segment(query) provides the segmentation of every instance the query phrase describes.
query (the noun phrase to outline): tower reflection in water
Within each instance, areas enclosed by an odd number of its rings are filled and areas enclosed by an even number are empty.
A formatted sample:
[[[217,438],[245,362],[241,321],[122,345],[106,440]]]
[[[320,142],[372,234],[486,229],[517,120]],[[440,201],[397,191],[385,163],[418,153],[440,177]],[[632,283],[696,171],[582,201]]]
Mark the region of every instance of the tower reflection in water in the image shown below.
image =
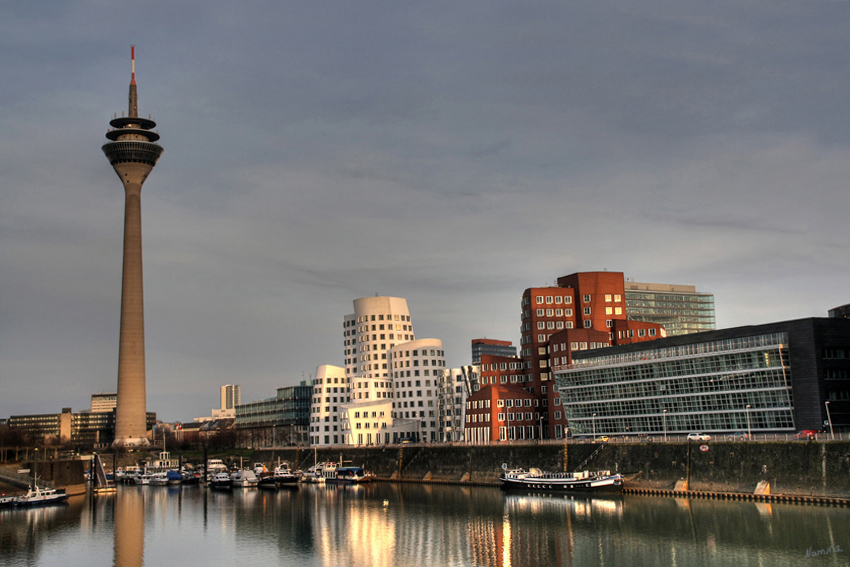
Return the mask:
[[[142,567],[144,559],[145,513],[144,498],[141,490],[122,490],[120,498],[115,498],[114,503],[114,567]]]

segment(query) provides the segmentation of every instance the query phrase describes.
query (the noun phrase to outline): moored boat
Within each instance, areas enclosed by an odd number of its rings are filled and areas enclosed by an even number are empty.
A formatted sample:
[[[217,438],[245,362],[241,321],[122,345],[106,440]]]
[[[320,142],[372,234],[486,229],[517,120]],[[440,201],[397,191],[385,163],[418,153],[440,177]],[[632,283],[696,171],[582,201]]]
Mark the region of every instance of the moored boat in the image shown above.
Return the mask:
[[[357,484],[371,481],[371,475],[366,472],[363,467],[345,466],[338,466],[334,463],[328,463],[321,472],[326,483],[349,484]]]
[[[65,502],[69,497],[64,489],[44,488],[40,488],[35,484],[29,487],[27,493],[19,496],[15,501],[15,506],[24,507],[40,506]]]
[[[545,472],[535,468],[531,468],[527,471],[520,468],[509,469],[504,465],[499,478],[504,489],[522,489],[538,491],[544,491],[567,492],[571,491],[592,492],[598,491],[603,492],[622,491],[624,482],[623,476],[619,474],[613,474],[609,471],[585,471],[569,473],[559,473]]]
[[[208,485],[210,488],[219,489],[231,489],[233,485],[233,482],[230,475],[224,471],[214,473],[210,478],[209,476]]]
[[[253,470],[249,469],[245,469],[234,472],[231,476],[233,487],[245,488],[256,487],[259,480]]]
[[[292,472],[287,462],[282,464],[275,468],[273,477],[276,485],[278,486],[289,485],[297,485],[299,480],[299,476]]]

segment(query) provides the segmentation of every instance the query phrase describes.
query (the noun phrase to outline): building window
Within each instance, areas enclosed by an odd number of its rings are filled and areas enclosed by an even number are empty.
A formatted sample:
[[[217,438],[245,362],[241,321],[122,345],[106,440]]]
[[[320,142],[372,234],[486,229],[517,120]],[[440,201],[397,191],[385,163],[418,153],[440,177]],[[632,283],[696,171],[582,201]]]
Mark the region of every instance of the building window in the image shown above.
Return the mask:
[[[591,309],[590,307],[587,307],[583,308],[583,314],[586,316],[590,316],[591,314]]]
[[[584,322],[584,326],[585,328],[589,328],[592,326],[592,322],[589,320],[585,320]]]
[[[585,303],[589,303],[591,300],[591,296],[590,294],[587,294],[583,295],[583,302]]]
[[[543,302],[543,296],[536,296],[536,303],[538,304],[542,304]]]

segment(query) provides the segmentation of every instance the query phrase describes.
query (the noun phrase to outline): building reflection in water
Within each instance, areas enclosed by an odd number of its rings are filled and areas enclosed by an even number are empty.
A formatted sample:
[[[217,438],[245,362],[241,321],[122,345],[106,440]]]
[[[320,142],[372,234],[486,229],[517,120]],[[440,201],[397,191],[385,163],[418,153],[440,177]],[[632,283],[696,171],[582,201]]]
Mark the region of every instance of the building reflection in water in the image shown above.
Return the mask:
[[[842,549],[831,559],[844,560],[850,551],[850,517],[843,508],[629,496],[597,497],[509,493],[485,488],[376,483],[371,486],[343,487],[308,485],[293,490],[263,491],[255,489],[218,492],[202,488],[122,487],[114,497],[81,498],[69,506],[31,510],[0,511],[0,567],[103,565],[112,554],[114,567],[214,564],[278,564],[304,566],[367,565],[376,567],[406,565],[477,565],[489,567],[520,567],[546,565],[673,565],[693,567],[709,564],[798,565],[808,549]]]

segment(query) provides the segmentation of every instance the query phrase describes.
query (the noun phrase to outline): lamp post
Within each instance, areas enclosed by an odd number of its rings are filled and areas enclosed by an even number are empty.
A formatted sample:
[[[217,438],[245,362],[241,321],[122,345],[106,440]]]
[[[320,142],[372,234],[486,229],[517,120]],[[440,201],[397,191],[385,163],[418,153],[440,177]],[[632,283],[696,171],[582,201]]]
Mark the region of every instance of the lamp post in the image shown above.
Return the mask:
[[[667,442],[667,430],[666,415],[668,410],[664,409],[663,412],[664,433],[664,441]]]
[[[596,436],[596,432],[595,419],[597,414],[595,413],[593,413],[592,417],[593,437],[595,440]]]
[[[276,438],[276,424],[273,424],[272,428],[273,432],[271,443],[272,450],[275,446]]]
[[[751,441],[751,428],[750,413],[751,405],[748,404],[746,407],[747,412],[746,415],[747,415],[748,433],[747,439]]]
[[[540,414],[538,419],[539,423],[539,440],[543,440],[544,436],[543,421],[544,417],[543,414]]]
[[[829,427],[831,440],[834,440],[834,435],[833,426],[829,409],[829,406],[830,402],[826,400],[825,405]]]

